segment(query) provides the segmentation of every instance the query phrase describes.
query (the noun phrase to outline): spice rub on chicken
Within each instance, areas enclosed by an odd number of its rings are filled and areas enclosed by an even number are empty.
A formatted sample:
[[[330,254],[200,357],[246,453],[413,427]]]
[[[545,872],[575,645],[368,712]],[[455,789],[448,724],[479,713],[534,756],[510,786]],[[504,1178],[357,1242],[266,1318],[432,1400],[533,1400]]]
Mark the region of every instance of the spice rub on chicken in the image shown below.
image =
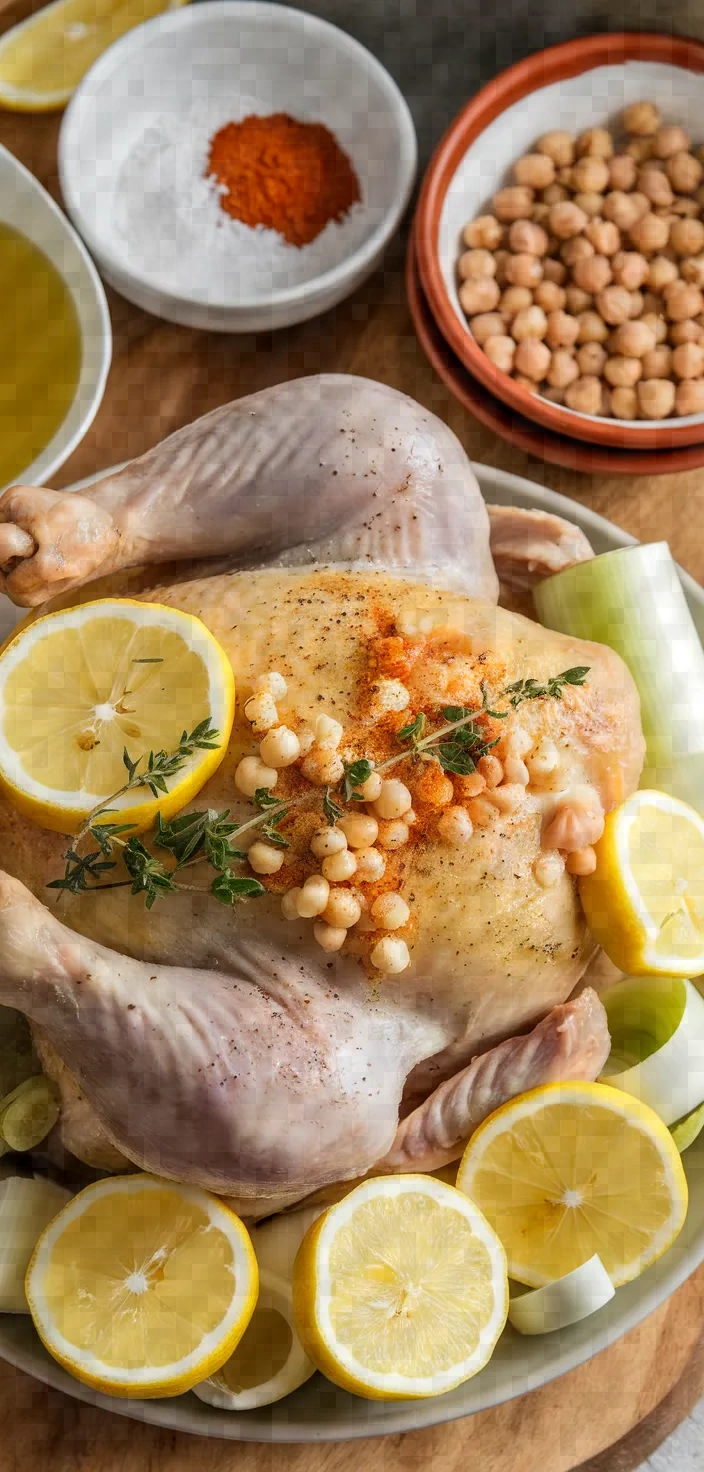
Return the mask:
[[[151,909],[122,889],[68,897],[60,920],[42,906],[47,881],[60,871],[63,842],[0,804],[5,869],[0,891],[0,998],[40,1023],[62,1062],[60,1087],[82,1098],[69,1114],[86,1153],[86,1111],[129,1162],[234,1195],[253,1214],[386,1163],[455,1150],[489,1107],[546,1078],[597,1077],[609,1048],[603,1010],[593,993],[567,1003],[594,952],[572,877],[587,867],[605,813],[636,787],[644,753],[637,698],[630,675],[611,650],[553,633],[498,606],[487,513],[465,453],[445,426],[410,400],[366,380],[326,376],[280,386],[216,411],[81,497],[19,487],[0,499],[0,562],[20,558],[5,578],[11,597],[36,608],[57,592],[63,605],[120,591],[196,613],[217,637],[237,672],[238,710],[227,755],[197,805],[233,809],[238,822],[251,818],[257,789],[288,803],[281,829],[290,845],[273,863],[255,829],[249,861],[269,893],[234,913],[195,893]],[[415,1120],[394,1150],[403,1097]],[[472,1073],[471,1059],[496,1047],[494,1063]]]

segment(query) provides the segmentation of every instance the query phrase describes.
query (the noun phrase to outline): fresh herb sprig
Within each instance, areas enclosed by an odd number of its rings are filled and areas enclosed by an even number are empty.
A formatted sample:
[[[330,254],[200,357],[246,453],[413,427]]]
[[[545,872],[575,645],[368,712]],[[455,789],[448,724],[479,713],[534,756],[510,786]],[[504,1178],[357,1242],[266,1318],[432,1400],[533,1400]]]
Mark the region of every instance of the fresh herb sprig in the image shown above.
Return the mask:
[[[507,687],[504,694],[511,696],[510,703],[514,710],[525,701],[540,698],[562,699],[562,691],[565,686],[584,686],[590,667],[574,667],[555,676],[549,678],[546,684],[541,685],[534,679],[519,680]]]

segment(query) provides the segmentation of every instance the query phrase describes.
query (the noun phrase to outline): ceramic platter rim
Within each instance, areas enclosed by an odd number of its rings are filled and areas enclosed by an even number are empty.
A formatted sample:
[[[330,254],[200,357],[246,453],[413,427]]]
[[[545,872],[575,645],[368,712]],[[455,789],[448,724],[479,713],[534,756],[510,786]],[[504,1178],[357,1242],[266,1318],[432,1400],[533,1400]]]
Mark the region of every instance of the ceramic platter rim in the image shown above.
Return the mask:
[[[684,1156],[692,1199],[689,1217],[678,1243],[638,1280],[619,1290],[614,1300],[595,1317],[560,1333],[526,1340],[510,1329],[483,1373],[444,1397],[412,1402],[368,1402],[346,1394],[318,1376],[286,1400],[263,1410],[235,1414],[216,1410],[190,1395],[162,1400],[119,1400],[94,1391],[71,1378],[44,1350],[27,1315],[0,1315],[0,1357],[43,1383],[82,1401],[132,1419],[176,1431],[237,1441],[269,1443],[297,1443],[353,1440],[417,1430],[463,1418],[537,1389],[573,1369],[617,1341],[667,1299],[704,1260],[704,1134]],[[524,478],[489,466],[473,465],[486,499],[520,506],[541,508],[572,519],[585,531],[597,551],[634,544],[635,539],[588,508]],[[704,591],[687,574],[682,574],[685,590],[704,640]],[[73,490],[84,488],[97,476],[69,487]]]

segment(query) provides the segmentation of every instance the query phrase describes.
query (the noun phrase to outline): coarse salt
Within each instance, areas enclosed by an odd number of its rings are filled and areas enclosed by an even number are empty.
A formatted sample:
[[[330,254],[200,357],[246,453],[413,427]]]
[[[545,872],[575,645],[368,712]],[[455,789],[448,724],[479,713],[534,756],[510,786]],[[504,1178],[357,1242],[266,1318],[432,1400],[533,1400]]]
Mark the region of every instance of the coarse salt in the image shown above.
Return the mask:
[[[343,223],[330,222],[314,241],[303,247],[290,246],[274,231],[263,227],[251,228],[227,215],[221,208],[219,185],[205,176],[210,138],[226,123],[263,110],[256,100],[239,94],[235,103],[225,98],[213,100],[207,109],[200,107],[176,117],[171,113],[154,114],[125,159],[117,178],[112,205],[112,230],[119,241],[125,264],[163,289],[211,303],[227,305],[270,300],[273,293],[301,285],[334,268],[360,246],[379,222],[364,202],[353,206]],[[354,146],[340,139],[362,180],[362,160],[356,160]]]

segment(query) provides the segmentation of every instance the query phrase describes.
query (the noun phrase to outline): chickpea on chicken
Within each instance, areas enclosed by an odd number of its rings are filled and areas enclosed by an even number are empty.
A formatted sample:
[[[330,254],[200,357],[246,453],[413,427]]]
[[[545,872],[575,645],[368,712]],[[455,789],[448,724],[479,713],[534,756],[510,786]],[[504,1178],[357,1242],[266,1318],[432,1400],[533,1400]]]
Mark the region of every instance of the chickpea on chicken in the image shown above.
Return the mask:
[[[530,392],[580,413],[626,420],[664,418],[704,413],[704,148],[693,149],[689,133],[677,124],[664,123],[656,106],[645,99],[626,106],[617,131],[595,126],[576,136],[560,129],[545,133],[513,167],[513,180],[494,195],[491,210],[465,225],[458,264],[459,300],[475,339],[493,366]]]

